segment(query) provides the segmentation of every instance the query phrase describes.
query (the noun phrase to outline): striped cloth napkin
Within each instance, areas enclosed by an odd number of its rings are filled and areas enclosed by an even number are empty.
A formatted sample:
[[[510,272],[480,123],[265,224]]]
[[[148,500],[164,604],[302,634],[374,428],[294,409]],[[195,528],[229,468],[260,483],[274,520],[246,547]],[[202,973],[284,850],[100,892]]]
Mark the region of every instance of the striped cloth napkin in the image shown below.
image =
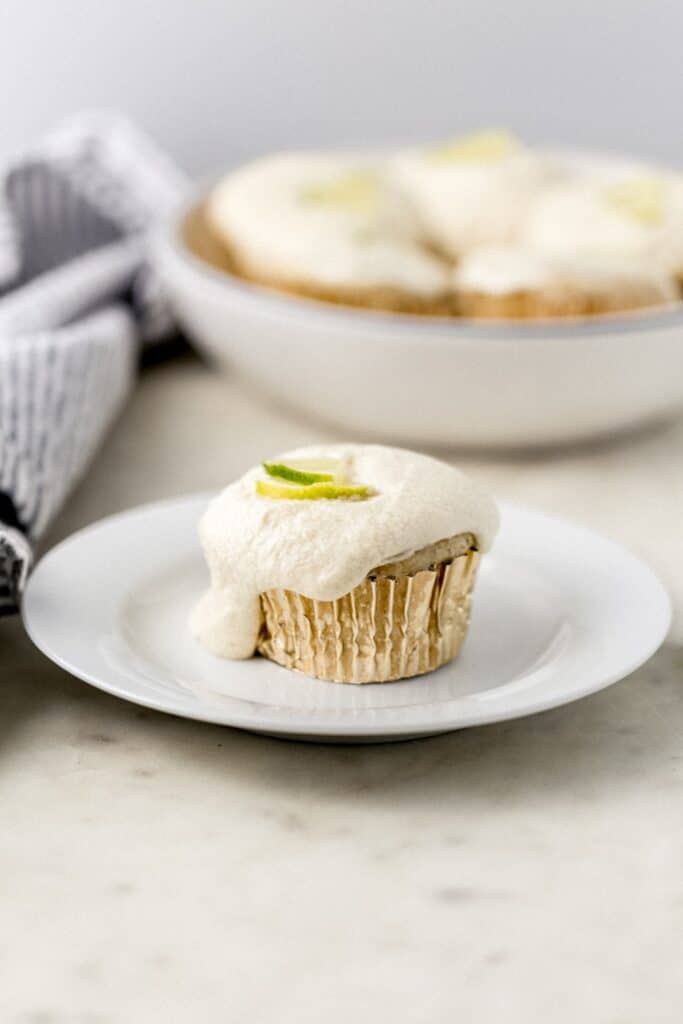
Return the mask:
[[[146,259],[146,231],[178,202],[187,182],[156,146],[118,115],[92,113],[72,119],[36,147],[13,159],[0,173],[0,614],[16,611],[32,559],[32,547],[48,527],[89,462],[129,393],[134,377],[139,346],[161,339],[173,326],[160,285]]]

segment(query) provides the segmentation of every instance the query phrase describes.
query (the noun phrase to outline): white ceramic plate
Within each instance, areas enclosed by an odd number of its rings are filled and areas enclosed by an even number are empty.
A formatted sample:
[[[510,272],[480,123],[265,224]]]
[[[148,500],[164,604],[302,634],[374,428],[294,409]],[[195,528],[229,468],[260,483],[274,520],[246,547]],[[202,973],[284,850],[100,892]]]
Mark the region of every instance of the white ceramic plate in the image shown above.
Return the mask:
[[[73,674],[112,694],[165,712],[287,737],[354,742],[415,737],[522,716],[575,700],[623,678],[653,654],[667,634],[670,618],[669,598],[653,573],[624,549],[584,529],[522,508],[504,506],[502,530],[493,552],[484,559],[476,591],[471,629],[462,653],[454,663],[422,678],[381,685],[352,686],[309,679],[259,658],[239,662],[216,659],[200,647],[188,633],[186,616],[207,582],[195,526],[208,498],[203,494],[141,507],[102,521],[72,536],[45,555],[30,579],[23,606],[24,621],[32,640],[48,657]]]

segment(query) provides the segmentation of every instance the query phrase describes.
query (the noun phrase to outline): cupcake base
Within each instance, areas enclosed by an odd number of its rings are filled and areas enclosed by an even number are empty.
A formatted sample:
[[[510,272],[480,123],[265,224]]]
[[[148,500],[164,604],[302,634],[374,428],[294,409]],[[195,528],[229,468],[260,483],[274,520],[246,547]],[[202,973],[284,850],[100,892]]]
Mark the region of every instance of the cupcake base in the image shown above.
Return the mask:
[[[361,288],[322,286],[313,282],[295,281],[267,274],[255,269],[248,261],[242,258],[237,250],[231,249],[227,258],[234,274],[263,287],[309,299],[345,306],[358,307],[371,310],[428,315],[452,315],[454,311],[453,297],[447,293],[425,296],[405,290],[387,287]]]
[[[387,682],[429,672],[454,659],[463,644],[469,623],[472,593],[480,558],[478,551],[472,547],[464,553],[416,572],[393,575],[371,575],[349,593],[334,601],[316,601],[287,590],[270,590],[261,595],[264,624],[258,647],[260,653],[283,666],[323,680],[357,684]]]
[[[656,285],[643,282],[628,288],[616,289],[612,291],[583,291],[569,287],[543,291],[521,291],[506,293],[490,293],[478,291],[461,291],[458,296],[457,305],[459,315],[468,318],[495,319],[545,319],[586,316],[624,312],[665,304],[672,301],[672,294]]]
[[[455,314],[454,299],[448,295],[432,296],[425,298],[411,292],[388,288],[361,289],[341,288],[325,288],[311,284],[287,281],[252,272],[235,260],[233,267],[233,273],[262,287],[302,298],[335,305],[379,311],[427,316],[451,316]]]
[[[338,305],[412,314],[449,316],[455,314],[454,300],[450,293],[424,296],[416,292],[391,288],[354,289],[350,288],[328,288],[307,282],[293,282],[262,273],[241,256],[235,247],[230,246],[214,232],[209,223],[203,206],[198,206],[188,214],[183,227],[184,240],[193,253],[217,269],[227,272],[265,288],[314,300]]]

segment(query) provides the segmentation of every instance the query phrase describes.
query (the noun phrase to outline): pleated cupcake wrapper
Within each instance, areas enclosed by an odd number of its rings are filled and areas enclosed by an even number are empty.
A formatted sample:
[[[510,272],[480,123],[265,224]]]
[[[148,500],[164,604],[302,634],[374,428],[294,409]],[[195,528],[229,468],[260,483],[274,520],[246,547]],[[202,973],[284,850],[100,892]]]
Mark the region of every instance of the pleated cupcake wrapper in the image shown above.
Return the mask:
[[[261,595],[264,623],[258,650],[266,657],[288,668],[325,680],[352,683],[385,682],[428,672],[453,659],[460,650],[469,625],[471,597],[479,562],[479,552],[473,551],[414,574],[391,577],[369,577],[346,595],[334,601],[317,601],[287,590],[270,590]]]

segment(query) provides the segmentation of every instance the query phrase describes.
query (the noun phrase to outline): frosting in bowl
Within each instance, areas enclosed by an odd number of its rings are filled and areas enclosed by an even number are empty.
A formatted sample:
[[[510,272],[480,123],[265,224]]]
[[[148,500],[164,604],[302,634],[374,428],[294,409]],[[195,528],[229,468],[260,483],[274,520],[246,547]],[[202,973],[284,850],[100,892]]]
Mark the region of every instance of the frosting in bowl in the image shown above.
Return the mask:
[[[681,273],[683,269],[683,182],[677,175],[645,173],[635,165],[633,171],[610,175],[606,172],[556,186],[541,193],[534,203],[523,233],[524,242],[533,249],[554,256],[571,256],[577,260],[615,259],[653,266],[671,273]]]
[[[447,289],[449,270],[420,244],[418,220],[409,202],[386,180],[379,162],[349,154],[305,152],[277,154],[254,162],[231,173],[213,189],[206,208],[210,225],[226,243],[245,272],[295,286],[314,284],[328,288],[369,289],[387,287],[425,295],[439,294]]]
[[[229,658],[249,658],[255,651],[262,620],[259,594],[272,589],[290,590],[315,600],[327,601],[339,598],[361,583],[373,568],[438,541],[462,533],[474,533],[480,550],[489,550],[498,529],[498,510],[492,498],[459,470],[430,457],[402,449],[371,445],[339,445],[301,449],[278,456],[278,462],[304,458],[336,458],[342,463],[345,479],[370,485],[375,493],[365,500],[292,500],[263,497],[256,492],[256,482],[264,476],[261,467],[255,467],[227,488],[210,503],[199,525],[200,538],[210,572],[210,587],[193,612],[190,625],[194,634],[212,653]]]
[[[544,288],[556,281],[556,273],[547,257],[530,249],[496,246],[486,246],[466,254],[454,272],[455,287],[461,290],[481,292],[492,294],[507,294],[522,291],[533,291]]]
[[[512,242],[518,237],[526,214],[537,191],[551,172],[550,162],[510,137],[506,145],[482,148],[480,153],[464,139],[449,145],[399,152],[389,163],[389,176],[414,204],[419,213],[424,229],[435,244],[455,260],[474,246]]]
[[[677,290],[671,277],[657,266],[642,264],[616,256],[597,258],[593,255],[578,258],[572,254],[552,255],[525,247],[498,247],[490,246],[474,250],[465,256],[454,272],[454,286],[461,292],[471,291],[491,295],[508,295],[523,292],[540,292],[568,290],[596,294],[625,289],[647,287],[662,303],[676,301]]]

